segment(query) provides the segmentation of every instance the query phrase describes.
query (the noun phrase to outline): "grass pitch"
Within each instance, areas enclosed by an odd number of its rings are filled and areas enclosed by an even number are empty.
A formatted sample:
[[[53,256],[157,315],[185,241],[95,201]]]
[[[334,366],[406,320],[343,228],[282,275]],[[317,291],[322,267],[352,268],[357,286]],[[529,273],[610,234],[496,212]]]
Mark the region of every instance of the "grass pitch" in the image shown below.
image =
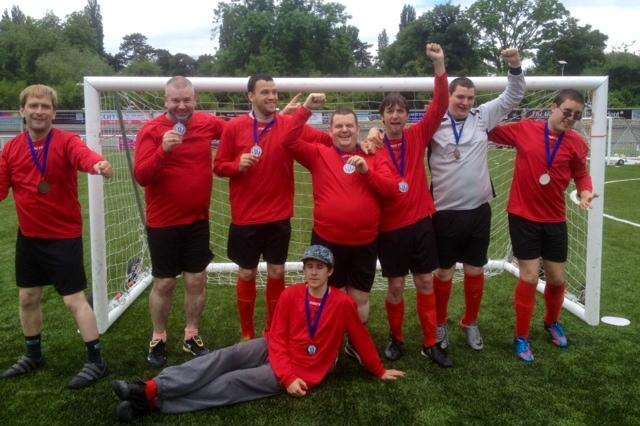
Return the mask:
[[[392,367],[407,371],[407,379],[394,383],[380,383],[350,360],[341,358],[334,373],[321,388],[301,400],[283,396],[233,406],[176,416],[152,415],[144,423],[181,424],[511,424],[640,424],[640,373],[637,365],[640,316],[640,296],[636,289],[640,274],[636,268],[640,261],[640,229],[605,219],[603,253],[602,315],[624,316],[632,321],[630,327],[620,328],[604,325],[591,327],[566,312],[563,317],[570,340],[569,350],[558,350],[549,343],[542,329],[542,300],[539,296],[531,339],[536,360],[532,367],[517,362],[512,352],[513,313],[512,296],[515,279],[505,274],[488,280],[480,320],[486,349],[478,354],[466,347],[462,334],[453,323],[462,313],[462,292],[458,285],[454,290],[450,308],[452,348],[455,368],[443,371],[419,355],[420,335],[415,312],[415,296],[407,291],[406,355]],[[84,347],[71,317],[52,288],[46,288],[43,304],[45,323],[43,346],[48,365],[41,371],[29,377],[0,382],[0,424],[114,424],[116,399],[108,383],[117,378],[151,377],[157,372],[148,368],[145,361],[146,348],[151,327],[145,293],[103,337],[105,356],[112,368],[109,378],[86,390],[73,392],[66,389],[67,382],[84,361]],[[0,369],[9,366],[23,353],[24,342],[20,331],[13,266],[16,222],[13,200],[7,199],[0,206],[0,343]],[[212,285],[208,289],[208,303],[200,329],[209,348],[231,345],[239,339],[234,287]],[[640,180],[606,185],[605,213],[636,222],[640,221]],[[180,289],[171,315],[169,337],[169,363],[174,364],[188,359],[179,349],[184,319]],[[388,334],[382,292],[373,292],[370,329],[379,348],[384,348]],[[607,168],[607,181],[640,178],[640,167]],[[263,292],[260,292],[256,315],[258,330],[263,326],[264,310]]]

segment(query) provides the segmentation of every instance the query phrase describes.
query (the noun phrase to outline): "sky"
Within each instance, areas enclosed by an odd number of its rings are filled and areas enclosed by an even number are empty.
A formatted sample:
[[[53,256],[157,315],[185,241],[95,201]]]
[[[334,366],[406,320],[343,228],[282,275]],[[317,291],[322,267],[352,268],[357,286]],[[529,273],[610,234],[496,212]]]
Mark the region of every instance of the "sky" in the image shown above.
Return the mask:
[[[165,49],[172,53],[185,53],[195,57],[215,53],[216,41],[211,38],[213,14],[218,0],[185,0],[181,2],[161,0],[99,0],[103,21],[105,37],[105,49],[111,53],[116,53],[124,35],[136,32],[146,35],[151,46],[158,49]],[[637,27],[640,20],[640,0],[562,0],[563,4],[582,25],[588,24],[609,36],[607,50],[629,44],[629,50],[640,54],[640,32]],[[421,1],[403,0],[398,1],[380,0],[340,0],[352,18],[349,23],[359,28],[361,40],[373,45],[371,51],[375,53],[378,35],[384,28],[392,42],[398,30],[399,19],[403,4],[411,4],[416,9],[417,17],[442,1],[425,0]],[[41,18],[49,9],[61,18],[74,11],[81,10],[86,4],[86,0],[67,0],[55,2],[48,0],[0,0],[0,11],[17,4],[24,13],[35,18]],[[473,0],[451,1],[467,8]]]

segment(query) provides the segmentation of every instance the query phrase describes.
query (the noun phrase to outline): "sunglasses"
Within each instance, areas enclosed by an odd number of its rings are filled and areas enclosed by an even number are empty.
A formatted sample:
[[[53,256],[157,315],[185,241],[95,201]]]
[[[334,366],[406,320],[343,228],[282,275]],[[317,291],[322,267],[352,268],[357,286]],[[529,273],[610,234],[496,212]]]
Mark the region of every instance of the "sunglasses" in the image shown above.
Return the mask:
[[[562,110],[561,110],[564,119],[568,119],[571,118],[575,121],[580,121],[582,117],[582,111],[573,111],[569,109],[564,109]]]

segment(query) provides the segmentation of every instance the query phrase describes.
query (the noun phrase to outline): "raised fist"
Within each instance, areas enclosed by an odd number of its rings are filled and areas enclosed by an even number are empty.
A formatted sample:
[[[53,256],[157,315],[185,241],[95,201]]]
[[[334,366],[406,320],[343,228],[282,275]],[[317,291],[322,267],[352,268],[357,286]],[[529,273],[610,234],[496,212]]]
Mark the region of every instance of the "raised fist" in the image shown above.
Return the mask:
[[[503,59],[507,62],[510,68],[517,68],[521,66],[521,58],[519,52],[517,48],[508,48],[501,51],[501,55]]]
[[[439,44],[435,43],[427,43],[425,47],[426,53],[426,54],[431,60],[435,62],[438,61],[444,61],[444,54],[443,50]]]
[[[326,97],[324,93],[311,93],[307,98],[303,106],[308,109],[318,109],[324,106],[326,101]]]

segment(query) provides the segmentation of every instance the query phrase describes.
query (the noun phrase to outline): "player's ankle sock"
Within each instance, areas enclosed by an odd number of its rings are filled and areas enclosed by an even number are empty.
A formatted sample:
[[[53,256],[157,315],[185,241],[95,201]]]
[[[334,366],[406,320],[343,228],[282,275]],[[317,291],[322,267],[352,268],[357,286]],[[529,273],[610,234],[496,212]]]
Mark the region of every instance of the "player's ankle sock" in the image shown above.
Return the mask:
[[[424,339],[423,344],[427,347],[433,347],[436,343],[436,316],[435,297],[434,293],[424,294],[419,291],[417,293],[417,311],[423,333]]]
[[[448,305],[452,288],[452,280],[446,281],[442,281],[438,277],[434,275],[433,284],[434,282],[434,291],[436,302],[436,307],[437,325],[446,325],[448,318]]]
[[[92,363],[97,364],[102,364],[103,360],[101,354],[100,340],[96,339],[85,343],[86,348],[87,352],[87,360]]]
[[[465,310],[465,314],[462,320],[462,325],[474,325],[477,321],[481,302],[484,288],[484,274],[473,276],[467,275],[465,274],[464,278]]]
[[[254,315],[256,296],[256,285],[255,280],[247,281],[238,278],[236,290],[237,292],[237,305],[240,318],[242,337],[244,339],[252,339],[255,337],[254,324]]]
[[[564,302],[565,287],[564,283],[558,285],[554,285],[548,281],[545,287],[544,296],[546,308],[544,322],[547,326],[558,322],[562,311],[563,302]]]
[[[535,309],[535,299],[536,285],[528,283],[520,279],[515,291],[514,305],[516,314],[516,337],[528,338],[530,329],[531,322]]]
[[[394,304],[388,301],[385,301],[385,304],[391,335],[394,340],[402,342],[404,341],[403,331],[404,311],[404,299],[400,303]]]
[[[184,341],[186,341],[195,337],[199,335],[199,329],[196,327],[186,327],[184,330]]]
[[[152,379],[145,382],[145,387],[144,389],[146,398],[149,402],[152,408],[157,408],[158,390],[157,382],[153,379]]]
[[[26,354],[27,357],[32,359],[39,360],[42,358],[41,341],[41,334],[33,336],[25,336]]]
[[[268,278],[266,286],[266,293],[267,315],[267,329],[269,329],[278,299],[285,288],[285,284],[284,279],[280,279]]]

